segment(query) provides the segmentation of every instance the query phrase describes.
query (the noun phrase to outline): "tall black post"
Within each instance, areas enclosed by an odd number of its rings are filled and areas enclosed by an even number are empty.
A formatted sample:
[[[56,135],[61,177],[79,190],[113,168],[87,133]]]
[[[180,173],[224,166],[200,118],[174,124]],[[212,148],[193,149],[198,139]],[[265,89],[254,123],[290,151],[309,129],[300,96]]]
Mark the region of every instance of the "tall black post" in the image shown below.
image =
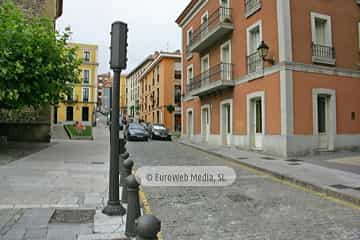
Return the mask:
[[[110,140],[110,148],[109,193],[109,199],[107,205],[103,210],[103,213],[110,216],[123,216],[126,212],[125,208],[121,205],[119,197],[119,106],[119,102],[120,78],[121,70],[126,68],[126,64],[127,58],[126,59],[127,37],[127,24],[120,22],[116,22],[112,24],[111,41],[111,60],[110,65],[114,72],[114,76],[112,90],[112,105]]]

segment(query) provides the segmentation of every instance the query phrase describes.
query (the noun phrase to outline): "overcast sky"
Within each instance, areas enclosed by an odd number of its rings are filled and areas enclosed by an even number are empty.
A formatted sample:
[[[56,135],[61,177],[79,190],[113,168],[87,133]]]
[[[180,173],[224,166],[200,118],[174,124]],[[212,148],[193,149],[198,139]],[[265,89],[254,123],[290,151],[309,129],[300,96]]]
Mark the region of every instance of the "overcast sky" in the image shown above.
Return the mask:
[[[128,1],[124,0],[64,0],[64,13],[57,21],[57,29],[61,31],[66,27],[70,26],[73,33],[71,41],[95,44],[99,46],[98,55],[99,68],[97,73],[103,73],[109,71],[109,51],[111,22],[118,20],[128,23],[129,30],[128,39],[128,62],[127,73],[151,53],[158,50],[171,51],[181,48],[181,32],[175,21],[181,12],[191,0],[132,0]]]

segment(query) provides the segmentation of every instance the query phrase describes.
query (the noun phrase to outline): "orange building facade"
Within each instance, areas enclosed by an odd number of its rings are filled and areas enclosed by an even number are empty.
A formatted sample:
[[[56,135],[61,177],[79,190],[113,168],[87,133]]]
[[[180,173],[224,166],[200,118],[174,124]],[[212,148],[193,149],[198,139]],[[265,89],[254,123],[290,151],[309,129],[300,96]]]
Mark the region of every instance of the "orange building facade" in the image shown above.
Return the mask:
[[[292,156],[301,155],[320,150],[324,151],[360,147],[360,36],[360,2],[355,0],[314,1],[308,0],[243,0],[239,1],[223,0],[192,0],[176,21],[182,29],[183,61],[183,123],[182,136],[197,142],[205,142],[216,145],[232,145],[248,150],[257,150],[280,156]]]
[[[156,52],[153,56],[153,60],[151,63],[142,74],[139,79],[139,120],[149,123],[162,123],[172,132],[181,132],[181,80],[182,74],[181,55],[180,51],[177,52]]]

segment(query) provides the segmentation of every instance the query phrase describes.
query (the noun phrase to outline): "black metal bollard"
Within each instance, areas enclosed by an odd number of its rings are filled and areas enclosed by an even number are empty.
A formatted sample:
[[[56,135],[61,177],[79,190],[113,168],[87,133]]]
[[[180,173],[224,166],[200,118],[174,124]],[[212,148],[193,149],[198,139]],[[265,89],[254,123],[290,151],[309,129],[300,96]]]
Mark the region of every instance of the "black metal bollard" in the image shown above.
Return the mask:
[[[132,174],[132,170],[134,163],[131,159],[128,159],[124,161],[124,173],[125,173],[124,177],[125,179]],[[122,203],[128,203],[128,194],[126,180],[125,183],[122,189],[122,193],[121,198]]]
[[[126,183],[128,194],[128,204],[127,211],[126,226],[125,235],[129,237],[135,237],[136,235],[136,231],[135,220],[141,216],[140,206],[139,195],[139,184],[134,175],[131,175],[126,178]]]
[[[123,138],[120,138],[119,141],[119,166],[120,182],[119,186],[125,186],[125,171],[123,163],[124,161],[125,160],[129,158],[129,154],[125,146],[127,141]]]
[[[136,230],[137,234],[136,236],[136,240],[157,240],[157,234],[160,232],[161,228],[161,222],[159,219],[152,215],[142,215],[136,222]]]

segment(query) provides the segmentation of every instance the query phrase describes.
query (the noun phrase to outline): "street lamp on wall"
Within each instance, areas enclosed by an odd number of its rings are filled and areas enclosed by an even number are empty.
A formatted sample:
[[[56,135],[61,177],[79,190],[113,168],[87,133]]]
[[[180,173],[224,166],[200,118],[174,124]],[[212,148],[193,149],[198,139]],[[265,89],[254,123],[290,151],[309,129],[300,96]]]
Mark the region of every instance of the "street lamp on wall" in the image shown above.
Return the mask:
[[[264,61],[271,63],[273,65],[275,64],[275,60],[273,59],[266,58],[269,52],[269,46],[263,41],[261,41],[261,43],[257,49],[259,55],[263,60]]]

